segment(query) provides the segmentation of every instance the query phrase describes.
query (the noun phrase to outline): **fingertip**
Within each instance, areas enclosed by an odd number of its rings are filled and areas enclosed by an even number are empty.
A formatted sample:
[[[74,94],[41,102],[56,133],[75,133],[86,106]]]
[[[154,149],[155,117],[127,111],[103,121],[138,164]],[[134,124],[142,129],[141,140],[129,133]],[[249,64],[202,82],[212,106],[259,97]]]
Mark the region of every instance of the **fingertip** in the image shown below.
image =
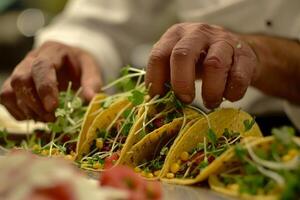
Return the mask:
[[[85,100],[89,102],[89,100],[90,102],[95,95],[96,95],[96,91],[93,90],[93,89],[86,87],[88,88],[83,88],[82,95]]]
[[[220,106],[221,102],[217,102],[207,101],[203,100],[203,102],[204,106],[208,109],[214,109]]]
[[[194,96],[192,95],[183,94],[180,94],[176,95],[181,101],[188,104],[192,103],[192,102],[194,98]]]
[[[59,101],[58,103],[58,98],[56,98],[51,95],[48,95],[44,97],[43,100],[43,105],[46,111],[48,112],[52,112],[57,108]]]

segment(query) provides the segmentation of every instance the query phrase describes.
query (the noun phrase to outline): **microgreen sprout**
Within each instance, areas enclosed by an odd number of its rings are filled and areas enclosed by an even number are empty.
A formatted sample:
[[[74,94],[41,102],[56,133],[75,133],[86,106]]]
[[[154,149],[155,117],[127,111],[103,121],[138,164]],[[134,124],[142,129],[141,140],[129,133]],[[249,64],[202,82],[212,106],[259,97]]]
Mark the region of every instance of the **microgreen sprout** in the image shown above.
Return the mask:
[[[243,121],[245,132],[246,132],[250,130],[251,130],[251,129],[255,123],[255,118],[250,119],[252,120],[247,119]]]
[[[299,196],[300,164],[300,147],[294,142],[298,139],[292,135],[296,133],[291,127],[281,127],[283,128],[273,129],[272,132],[274,136],[264,139],[264,143],[258,145],[256,140],[245,140],[243,144],[235,145],[234,152],[240,163],[238,166],[238,170],[229,170],[219,175],[219,176],[225,185],[230,184],[237,183],[239,187],[239,192],[254,195],[261,194],[265,195],[277,193],[281,199],[294,199]]]

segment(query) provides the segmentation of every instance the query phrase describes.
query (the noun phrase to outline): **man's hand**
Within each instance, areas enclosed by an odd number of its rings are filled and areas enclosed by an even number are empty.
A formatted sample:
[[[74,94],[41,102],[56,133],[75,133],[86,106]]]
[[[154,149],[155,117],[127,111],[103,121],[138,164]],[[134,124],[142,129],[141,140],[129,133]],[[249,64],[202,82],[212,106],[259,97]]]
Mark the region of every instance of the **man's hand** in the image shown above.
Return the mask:
[[[154,46],[151,53],[147,68],[146,81],[147,85],[151,84],[150,91],[151,94],[163,94],[165,91],[165,83],[170,82],[175,94],[184,102],[189,103],[194,99],[195,93],[195,78],[202,78],[202,96],[206,107],[213,108],[219,106],[223,98],[233,101],[241,99],[244,95],[248,87],[255,78],[256,70],[258,64],[258,60],[252,48],[238,36],[220,27],[199,23],[183,23],[172,26],[161,38]]]
[[[46,121],[50,121],[54,120],[54,111],[58,104],[58,99],[59,91],[67,88],[69,82],[71,81],[74,89],[76,89],[81,86],[82,88],[82,95],[86,100],[90,100],[100,89],[102,82],[100,72],[96,62],[92,56],[87,52],[81,49],[54,42],[47,42],[40,47],[32,51],[17,65],[12,74],[3,84],[0,95],[1,99],[1,102],[14,117],[19,120],[23,120],[32,118],[36,120]]]

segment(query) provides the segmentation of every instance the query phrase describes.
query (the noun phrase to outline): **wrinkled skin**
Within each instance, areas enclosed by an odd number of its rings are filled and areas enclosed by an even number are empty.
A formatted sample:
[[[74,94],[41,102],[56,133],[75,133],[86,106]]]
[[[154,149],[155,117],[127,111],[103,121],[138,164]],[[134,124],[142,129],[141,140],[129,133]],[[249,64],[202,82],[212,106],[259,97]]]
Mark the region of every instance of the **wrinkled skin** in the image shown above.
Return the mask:
[[[1,96],[1,102],[14,117],[18,120],[32,119],[43,121],[54,121],[54,111],[58,104],[58,99],[59,91],[67,89],[67,87],[70,80],[74,89],[78,89],[81,85],[82,89],[82,95],[86,100],[90,100],[100,89],[102,82],[99,67],[93,57],[87,52],[81,49],[55,42],[46,42],[40,47],[28,53],[26,57],[18,64],[9,78],[4,83],[1,89],[0,98]]]
[[[194,83],[197,78],[201,78],[203,82],[202,89],[202,97],[207,108],[214,108],[219,106],[223,98],[233,101],[241,99],[244,95],[251,82],[255,77],[255,73],[258,60],[252,48],[238,36],[220,27],[201,23],[182,23],[171,26],[154,46],[151,53],[147,68],[146,84],[151,84],[150,94],[163,94],[166,89],[164,85],[170,81],[172,88],[177,96],[184,102],[189,103],[194,99],[195,93],[195,87]]]

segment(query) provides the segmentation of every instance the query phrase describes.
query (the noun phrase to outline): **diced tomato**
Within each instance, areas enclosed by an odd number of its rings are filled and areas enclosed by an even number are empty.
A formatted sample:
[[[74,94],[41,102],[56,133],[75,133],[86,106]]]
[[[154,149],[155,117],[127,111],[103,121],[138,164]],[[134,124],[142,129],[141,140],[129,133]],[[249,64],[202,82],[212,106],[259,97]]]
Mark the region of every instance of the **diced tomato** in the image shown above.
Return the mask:
[[[76,142],[71,142],[73,143],[68,143],[66,146],[66,153],[69,154],[72,152],[76,152],[76,144],[77,146]]]
[[[119,154],[120,153],[116,152],[114,153],[110,156],[105,159],[104,164],[104,169],[108,169],[114,166],[116,161],[119,159]]]
[[[197,152],[193,157],[192,155],[191,161],[196,162],[194,163],[199,163],[204,160],[204,152],[202,151]]]
[[[208,163],[212,163],[215,159],[215,157],[213,156],[209,156],[208,159]]]
[[[75,199],[74,194],[71,187],[67,184],[66,183],[62,183],[51,187],[41,188],[39,188],[35,189],[27,199],[28,200],[73,200]]]
[[[61,140],[62,143],[64,143],[71,140],[71,136],[69,135],[64,135]]]
[[[108,186],[117,188],[125,190],[129,193],[129,200],[160,200],[162,197],[162,191],[161,186],[159,182],[149,182],[145,180],[137,174],[133,172],[133,170],[125,166],[116,166],[106,171],[104,171],[100,177],[100,184],[103,186]]]
[[[156,119],[153,121],[154,126],[157,128],[158,128],[164,125],[164,118],[161,117]]]

